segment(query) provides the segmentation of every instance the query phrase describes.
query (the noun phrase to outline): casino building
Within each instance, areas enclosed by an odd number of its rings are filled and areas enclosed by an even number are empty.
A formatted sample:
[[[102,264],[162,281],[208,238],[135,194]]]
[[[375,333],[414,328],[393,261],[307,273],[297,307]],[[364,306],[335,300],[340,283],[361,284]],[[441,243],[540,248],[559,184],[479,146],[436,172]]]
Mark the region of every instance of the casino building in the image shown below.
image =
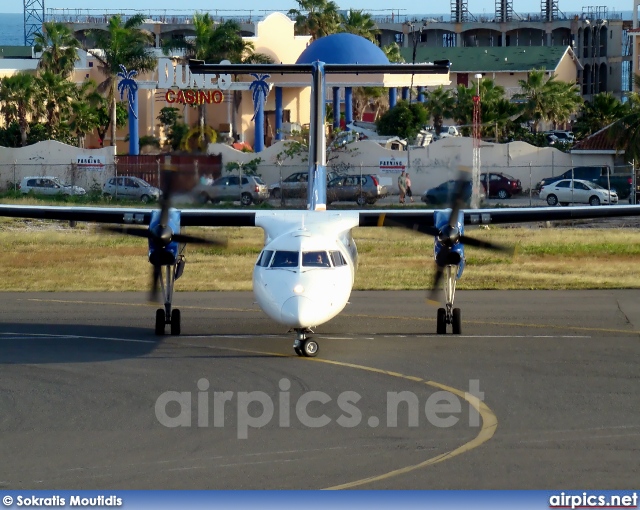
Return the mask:
[[[204,105],[205,124],[214,129],[220,139],[246,143],[258,152],[296,129],[309,123],[310,109],[310,75],[272,75],[268,77],[192,75],[179,53],[165,55],[160,48],[152,48],[159,64],[154,72],[134,77],[138,106],[139,137],[150,136],[162,139],[164,135],[157,119],[160,110],[166,106],[178,107],[185,123],[195,127],[198,123],[200,103]],[[276,62],[288,64],[319,61],[338,64],[356,63],[387,64],[388,60],[380,48],[364,38],[345,33],[331,35],[312,42],[310,36],[294,34],[295,22],[281,13],[273,13],[255,24],[255,35],[243,37],[253,43],[255,52],[267,54]],[[398,87],[407,98],[410,84],[418,88],[450,83],[447,75],[379,75],[345,75],[327,76],[328,102],[343,112],[347,123],[351,120],[353,87],[372,86],[389,88],[390,103],[394,104],[398,97]],[[78,84],[90,78],[99,83],[104,80],[98,60],[89,53],[81,52],[72,79]],[[253,101],[252,84],[259,79],[266,96],[262,113],[257,111]],[[116,133],[117,154],[129,152],[127,137],[130,130],[127,126]],[[11,69],[0,69],[0,76],[23,70],[35,69],[38,59],[28,59]],[[102,142],[95,137],[87,139],[87,147],[99,147]],[[256,137],[256,126],[259,119],[263,119],[262,136]],[[111,142],[108,133],[102,143],[108,146]],[[96,24],[92,29],[100,29],[102,25]]]

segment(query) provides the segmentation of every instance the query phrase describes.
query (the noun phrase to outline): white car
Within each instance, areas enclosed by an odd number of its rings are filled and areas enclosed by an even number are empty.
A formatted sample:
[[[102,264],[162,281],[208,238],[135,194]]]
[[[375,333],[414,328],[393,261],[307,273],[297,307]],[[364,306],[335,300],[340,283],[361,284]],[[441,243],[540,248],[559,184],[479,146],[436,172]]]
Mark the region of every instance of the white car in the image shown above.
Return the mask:
[[[52,176],[31,176],[29,177],[24,177],[19,186],[20,191],[24,194],[32,192],[35,194],[46,195],[55,195],[59,194],[68,195],[86,195],[86,190],[78,186],[73,186],[60,181],[58,177]]]
[[[567,205],[571,203],[584,203],[593,206],[597,206],[603,204],[618,204],[618,196],[615,190],[608,190],[595,183],[584,180],[578,180],[564,179],[542,187],[540,191],[540,198],[547,201],[548,205],[553,206],[558,204],[563,205]]]

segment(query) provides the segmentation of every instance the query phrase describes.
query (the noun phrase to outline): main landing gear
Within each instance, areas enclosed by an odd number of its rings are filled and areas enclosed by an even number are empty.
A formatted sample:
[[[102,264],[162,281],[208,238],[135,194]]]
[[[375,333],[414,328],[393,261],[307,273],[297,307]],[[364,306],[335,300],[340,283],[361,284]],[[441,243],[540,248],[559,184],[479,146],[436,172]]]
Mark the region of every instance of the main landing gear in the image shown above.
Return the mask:
[[[461,334],[461,310],[458,308],[453,308],[456,284],[456,274],[459,266],[454,265],[447,265],[444,270],[444,281],[445,303],[445,308],[439,308],[437,314],[437,334],[447,334],[447,324],[452,324],[452,334]]]
[[[170,334],[176,336],[181,334],[181,315],[179,309],[172,309],[172,302],[174,285],[176,280],[182,275],[186,261],[184,255],[179,255],[176,264],[172,265],[161,266],[159,279],[164,303],[164,309],[160,308],[156,310],[155,325],[155,334],[159,336],[164,335],[166,325],[170,324]]]
[[[296,339],[293,344],[294,350],[298,356],[310,357],[314,357],[318,354],[319,346],[317,342],[307,337],[307,333],[312,332],[307,328],[296,328]]]

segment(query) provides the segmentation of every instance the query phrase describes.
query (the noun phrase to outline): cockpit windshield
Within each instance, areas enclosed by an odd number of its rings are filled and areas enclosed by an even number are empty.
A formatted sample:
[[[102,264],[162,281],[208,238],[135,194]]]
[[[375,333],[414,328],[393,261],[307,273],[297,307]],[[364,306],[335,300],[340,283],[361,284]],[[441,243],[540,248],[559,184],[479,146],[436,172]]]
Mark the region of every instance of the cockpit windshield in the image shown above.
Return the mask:
[[[324,251],[312,251],[310,252],[303,252],[302,257],[302,267],[331,267],[329,260],[328,254]]]
[[[270,267],[274,268],[281,267],[285,268],[292,267],[298,267],[299,263],[299,252],[295,251],[276,251],[273,257],[272,262]]]

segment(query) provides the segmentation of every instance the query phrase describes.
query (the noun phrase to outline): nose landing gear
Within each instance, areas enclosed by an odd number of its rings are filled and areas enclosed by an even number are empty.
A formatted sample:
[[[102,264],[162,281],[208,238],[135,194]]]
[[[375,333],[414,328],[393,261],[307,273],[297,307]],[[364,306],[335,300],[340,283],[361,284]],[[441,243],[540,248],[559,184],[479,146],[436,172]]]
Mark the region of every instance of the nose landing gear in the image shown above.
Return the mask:
[[[296,331],[296,339],[294,342],[293,347],[295,352],[298,356],[311,357],[315,357],[319,350],[319,346],[317,342],[307,337],[307,333],[312,331],[308,329],[300,329],[302,328],[294,330]]]
[[[165,328],[168,323],[170,326],[170,331],[171,335],[178,336],[181,332],[181,314],[179,309],[172,309],[172,300],[175,281],[181,276],[186,262],[184,256],[180,255],[175,265],[169,265],[163,266],[165,269],[165,274],[160,276],[160,284],[162,292],[164,304],[164,309],[160,308],[156,310],[155,325],[155,334],[161,336],[165,334]]]
[[[437,334],[447,334],[447,324],[452,324],[452,334],[461,334],[461,310],[458,308],[453,308],[456,284],[456,277],[458,266],[449,265],[445,267],[444,276],[445,308],[439,308],[437,314]]]

